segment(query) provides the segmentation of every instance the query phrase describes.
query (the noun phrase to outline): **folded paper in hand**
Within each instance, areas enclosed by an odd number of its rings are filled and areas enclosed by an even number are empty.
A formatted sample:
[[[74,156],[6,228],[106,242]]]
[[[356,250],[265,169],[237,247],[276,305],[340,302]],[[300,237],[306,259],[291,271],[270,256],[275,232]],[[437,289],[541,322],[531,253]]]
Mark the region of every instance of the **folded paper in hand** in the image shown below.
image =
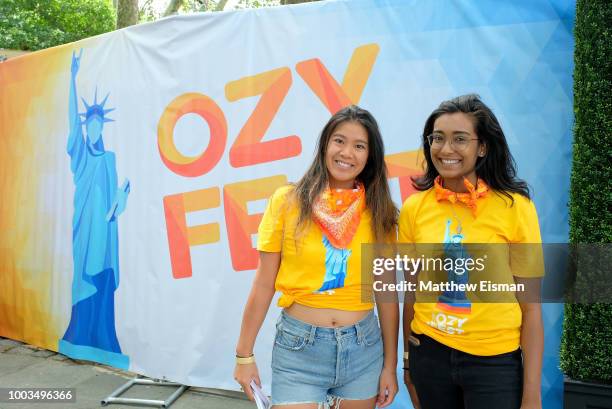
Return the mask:
[[[264,393],[262,389],[256,384],[253,379],[250,384],[254,397],[256,405],[258,409],[271,409],[271,404],[268,398]]]

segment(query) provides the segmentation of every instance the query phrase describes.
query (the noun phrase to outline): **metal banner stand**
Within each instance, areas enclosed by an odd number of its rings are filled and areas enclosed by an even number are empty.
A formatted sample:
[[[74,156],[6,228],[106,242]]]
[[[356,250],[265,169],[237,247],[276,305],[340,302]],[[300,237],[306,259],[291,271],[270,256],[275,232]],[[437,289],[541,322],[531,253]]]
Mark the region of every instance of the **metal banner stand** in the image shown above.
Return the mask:
[[[143,406],[154,406],[162,408],[167,408],[190,387],[181,384],[154,379],[148,379],[136,377],[130,380],[113,392],[108,397],[101,401],[101,406],[106,406],[109,404],[129,404]],[[134,385],[174,386],[179,388],[171,394],[165,401],[159,400],[140,399],[130,398],[123,398],[118,397]]]

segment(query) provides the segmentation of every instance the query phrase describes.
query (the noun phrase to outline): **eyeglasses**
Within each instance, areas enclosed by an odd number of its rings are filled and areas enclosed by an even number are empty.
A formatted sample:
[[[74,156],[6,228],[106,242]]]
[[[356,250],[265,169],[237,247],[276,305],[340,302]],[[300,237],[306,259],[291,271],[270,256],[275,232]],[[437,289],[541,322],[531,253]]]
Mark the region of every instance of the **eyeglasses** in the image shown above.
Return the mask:
[[[432,150],[441,150],[446,143],[448,139],[450,139],[450,146],[452,150],[458,151],[462,151],[466,149],[470,142],[474,140],[478,140],[478,138],[470,138],[464,135],[456,135],[450,138],[448,138],[440,134],[432,134],[427,136],[427,139]]]

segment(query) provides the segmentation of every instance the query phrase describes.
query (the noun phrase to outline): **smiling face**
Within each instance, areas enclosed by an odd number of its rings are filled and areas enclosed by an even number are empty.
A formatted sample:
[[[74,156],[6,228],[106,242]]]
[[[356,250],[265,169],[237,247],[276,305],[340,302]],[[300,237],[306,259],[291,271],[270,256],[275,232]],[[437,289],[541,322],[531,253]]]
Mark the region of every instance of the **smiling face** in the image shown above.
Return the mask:
[[[356,179],[363,170],[367,162],[369,153],[368,136],[366,129],[358,122],[347,121],[339,124],[331,134],[327,144],[325,156],[325,162],[328,173],[330,188],[344,188],[349,189],[353,187]]]
[[[445,187],[455,191],[464,191],[463,178],[466,177],[471,183],[475,184],[477,179],[475,168],[478,157],[485,156],[485,146],[478,139],[474,125],[474,119],[466,114],[459,112],[439,116],[434,122],[433,133],[437,138],[444,138],[445,143],[441,146],[431,145],[430,150],[432,162],[438,172],[443,179]],[[467,142],[462,147],[455,143],[452,147],[449,142],[454,139],[462,139]]]

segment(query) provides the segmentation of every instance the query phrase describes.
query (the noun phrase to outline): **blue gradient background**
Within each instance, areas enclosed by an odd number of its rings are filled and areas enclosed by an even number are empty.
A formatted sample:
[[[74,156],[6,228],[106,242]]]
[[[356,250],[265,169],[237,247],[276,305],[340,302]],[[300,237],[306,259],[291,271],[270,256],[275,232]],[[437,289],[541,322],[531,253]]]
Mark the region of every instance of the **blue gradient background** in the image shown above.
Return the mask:
[[[573,114],[572,76],[573,64],[575,2],[563,0],[479,1],[354,1],[346,2],[352,21],[362,36],[374,38],[382,46],[377,65],[389,64],[397,67],[397,71],[382,76],[372,75],[361,104],[371,108],[381,124],[388,152],[401,151],[409,143],[415,149],[426,117],[443,100],[462,94],[476,92],[490,105],[502,123],[518,166],[519,176],[529,183],[538,212],[543,240],[549,243],[568,242],[568,204]],[[545,347],[542,386],[543,408],[562,408],[563,378],[559,368],[559,350],[563,310],[560,304],[544,304]],[[391,408],[411,407],[405,388],[400,387],[401,392]],[[404,103],[406,115],[398,119],[396,109],[385,109],[385,100]],[[400,368],[398,378],[401,382],[403,375]]]
[[[418,149],[425,119],[441,101],[466,93],[478,93],[493,110],[500,121],[517,164],[519,177],[528,182],[538,211],[543,241],[549,243],[563,243],[568,241],[568,196],[570,179],[573,112],[572,77],[573,67],[575,0],[336,0],[254,11],[242,17],[256,30],[272,26],[286,33],[290,46],[283,50],[286,60],[320,57],[329,71],[340,82],[353,48],[370,43],[378,43],[380,51],[359,104],[373,113],[380,125],[387,154]],[[557,409],[562,407],[563,378],[559,368],[559,352],[563,307],[558,304],[544,304],[545,347],[542,386],[543,408]],[[286,122],[301,125],[326,122],[330,113],[320,104],[312,104],[314,98],[301,81],[295,80],[292,92],[307,96],[295,104],[288,99],[284,104]],[[265,40],[253,43],[253,55],[263,55],[273,60],[278,56],[273,43]],[[401,361],[397,371],[401,391],[391,408],[411,408],[410,402],[402,382]],[[303,140],[303,152],[313,152],[315,138]],[[398,189],[391,181],[395,200],[399,203]],[[310,133],[298,130],[299,135]]]

